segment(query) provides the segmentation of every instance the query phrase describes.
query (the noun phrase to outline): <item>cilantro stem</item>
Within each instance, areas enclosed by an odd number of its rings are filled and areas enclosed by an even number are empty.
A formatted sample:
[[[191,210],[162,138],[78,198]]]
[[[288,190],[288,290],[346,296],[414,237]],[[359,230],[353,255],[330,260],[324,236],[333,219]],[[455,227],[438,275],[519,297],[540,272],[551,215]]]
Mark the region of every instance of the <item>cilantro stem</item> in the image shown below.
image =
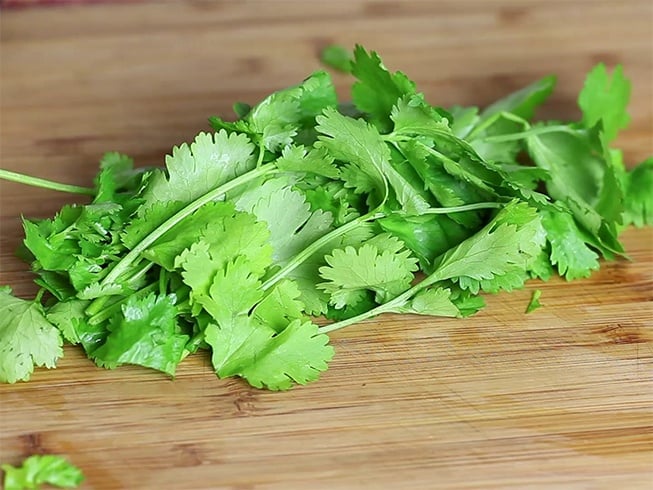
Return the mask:
[[[257,161],[256,168],[260,168],[263,162],[264,157],[265,153],[265,148],[263,144],[260,144],[259,149],[259,153]]]
[[[189,204],[169,218],[143,239],[120,260],[100,283],[103,286],[113,283],[124,273],[128,270],[132,263],[136,261],[145,250],[163,235],[202,206],[216,199],[235,188],[243,184],[262,176],[271,174],[280,171],[273,165],[266,165],[250,171],[208,192]]]
[[[480,124],[472,129],[472,131],[464,138],[469,141],[473,140],[476,135],[487,129],[493,125],[499,120],[503,118],[519,124],[523,125],[524,128],[529,128],[531,127],[528,121],[512,113],[503,111],[494,114],[486,119]]]
[[[398,133],[392,132],[387,134],[382,135],[382,139],[387,142],[392,143],[397,143],[410,141],[415,139],[414,137],[406,133]],[[449,139],[453,136],[449,130],[445,130],[434,128],[430,128],[424,132],[424,136],[435,137],[443,137]]]
[[[7,170],[3,169],[0,169],[0,179],[47,189],[56,191],[93,196],[95,195],[96,191],[94,188],[90,188],[69,184],[60,183]]]
[[[432,214],[434,215],[456,213],[484,209],[501,208],[505,206],[505,204],[500,202],[477,202],[479,203],[474,203],[456,206],[436,208],[429,208],[420,212],[420,216]],[[391,215],[412,216],[414,215],[401,211],[397,211],[390,213]]]
[[[508,134],[504,135],[490,136],[482,139],[486,142],[497,143],[515,141],[542,134],[558,132],[566,132],[574,135],[574,131],[568,125],[556,125],[554,126],[549,126],[534,128],[521,132]]]
[[[167,290],[168,280],[168,274],[166,268],[162,268],[160,269],[158,285],[159,289],[159,293],[160,295],[164,295],[165,294]]]

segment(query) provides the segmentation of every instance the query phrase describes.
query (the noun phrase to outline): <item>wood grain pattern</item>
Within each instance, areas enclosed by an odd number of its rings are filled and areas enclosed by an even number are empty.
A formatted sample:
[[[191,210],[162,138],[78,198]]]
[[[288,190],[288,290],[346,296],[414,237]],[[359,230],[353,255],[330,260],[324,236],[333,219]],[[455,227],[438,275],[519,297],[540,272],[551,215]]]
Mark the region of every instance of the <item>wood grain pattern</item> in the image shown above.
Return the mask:
[[[488,308],[473,318],[460,321],[388,316],[333,334],[336,358],[320,382],[284,393],[257,391],[236,380],[220,381],[213,376],[207,356],[187,358],[174,382],[144,369],[127,367],[112,371],[97,369],[75,348],[67,348],[58,370],[39,370],[29,383],[0,386],[0,461],[14,463],[33,453],[63,453],[86,472],[88,489],[201,489],[516,488],[643,489],[653,486],[653,231],[628,229],[623,238],[632,260],[607,264],[587,281],[531,284],[524,291],[488,297]],[[389,67],[407,72],[434,104],[484,104],[542,75],[557,72],[560,86],[542,116],[564,118],[577,116],[574,99],[586,72],[595,62],[622,63],[633,81],[632,126],[618,140],[631,164],[653,153],[653,5],[648,1],[372,1],[356,0],[329,2],[284,1],[272,2],[190,1],[4,10],[0,19],[2,42],[0,167],[87,186],[104,150],[129,152],[142,165],[159,165],[173,144],[191,139],[211,114],[228,115],[234,100],[255,101],[271,91],[297,82],[318,66],[315,53],[328,42],[361,43],[380,52]],[[33,295],[30,273],[12,254],[21,239],[19,216],[48,217],[71,197],[3,182],[0,186],[0,284],[11,283],[19,295]],[[533,288],[541,288],[544,307],[527,316],[523,313]],[[346,78],[336,77],[339,90],[345,96]]]

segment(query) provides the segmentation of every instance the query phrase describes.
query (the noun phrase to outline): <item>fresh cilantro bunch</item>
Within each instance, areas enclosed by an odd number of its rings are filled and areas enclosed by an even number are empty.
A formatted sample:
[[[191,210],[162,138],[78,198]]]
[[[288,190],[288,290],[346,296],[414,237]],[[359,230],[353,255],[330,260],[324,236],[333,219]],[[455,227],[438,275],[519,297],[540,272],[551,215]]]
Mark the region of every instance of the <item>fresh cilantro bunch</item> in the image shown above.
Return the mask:
[[[34,302],[15,298],[7,287],[0,291],[0,380],[7,382],[29,379],[35,365],[53,367],[62,353],[62,343],[79,344],[97,365],[107,368],[133,363],[174,375],[179,362],[199,349],[208,349],[218,377],[240,376],[256,387],[279,390],[316,380],[334,354],[326,333],[387,312],[448,317],[469,316],[483,307],[483,294],[518,289],[530,278],[548,279],[555,272],[571,280],[589,276],[600,261],[624,255],[618,234],[627,224],[651,225],[653,159],[627,172],[620,152],[609,145],[626,123],[630,84],[618,66],[610,76],[602,64],[590,72],[578,99],[583,118],[577,122],[533,121],[534,112],[552,92],[556,79],[549,76],[484,108],[464,107],[443,108],[429,104],[406,74],[388,71],[377,54],[357,46],[352,54],[332,47],[324,58],[354,77],[350,104],[339,104],[329,73],[320,70],[296,86],[276,92],[254,106],[235,104],[236,122],[211,117],[212,132],[201,132],[193,141],[174,147],[161,168],[137,169],[129,157],[111,152],[103,157],[93,188],[79,188],[0,170],[0,177],[48,188],[91,195],[89,204],[64,206],[51,220],[24,220],[24,253],[41,289]]]

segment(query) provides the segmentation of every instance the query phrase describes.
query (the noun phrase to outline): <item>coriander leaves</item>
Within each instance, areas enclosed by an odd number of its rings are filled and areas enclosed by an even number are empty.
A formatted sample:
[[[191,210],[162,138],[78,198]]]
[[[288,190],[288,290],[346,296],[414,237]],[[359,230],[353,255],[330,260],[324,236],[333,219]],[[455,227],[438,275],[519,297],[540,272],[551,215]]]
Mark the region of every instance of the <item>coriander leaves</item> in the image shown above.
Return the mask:
[[[13,297],[10,288],[0,288],[0,381],[11,383],[28,380],[35,366],[55,367],[57,361],[63,354],[61,337],[58,331],[46,318],[42,308],[38,301],[27,301]]]
[[[626,123],[630,84],[619,67],[610,76],[602,64],[591,71],[577,101],[583,118],[571,123],[532,121],[537,109],[553,91],[555,78],[545,77],[481,110],[474,107],[441,108],[430,104],[404,72],[388,72],[378,54],[357,46],[352,53],[333,47],[326,58],[354,77],[350,104],[339,104],[330,75],[320,70],[299,84],[273,93],[255,105],[235,104],[236,122],[211,117],[212,132],[202,132],[191,142],[174,146],[163,167],[136,169],[127,155],[106,153],[92,188],[78,188],[0,170],[0,178],[92,196],[89,204],[64,206],[51,220],[24,220],[26,257],[41,289],[35,301],[16,299],[7,288],[0,291],[0,381],[28,380],[35,366],[53,367],[62,353],[62,343],[79,344],[100,367],[111,369],[133,363],[173,377],[180,362],[198,350],[208,350],[217,377],[239,376],[257,388],[281,390],[316,380],[334,355],[327,333],[385,313],[455,317],[470,316],[484,306],[483,295],[520,288],[531,278],[548,279],[555,270],[569,280],[586,277],[600,266],[599,258],[612,259],[624,253],[618,235],[626,224],[650,225],[653,221],[651,158],[629,172],[611,143]]]
[[[84,480],[84,476],[81,470],[72,464],[62,456],[50,454],[35,454],[27,458],[23,461],[21,466],[17,467],[7,464],[0,465],[4,473],[4,490],[40,489],[42,484],[65,488],[77,488]]]

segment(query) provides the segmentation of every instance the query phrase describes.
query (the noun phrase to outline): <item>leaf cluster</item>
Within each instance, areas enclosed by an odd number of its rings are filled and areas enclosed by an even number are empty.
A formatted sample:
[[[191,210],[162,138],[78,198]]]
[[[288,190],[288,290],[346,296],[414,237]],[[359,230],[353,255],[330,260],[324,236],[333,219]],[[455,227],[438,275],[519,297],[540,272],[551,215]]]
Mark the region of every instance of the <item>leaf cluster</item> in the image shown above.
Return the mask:
[[[136,170],[130,158],[114,153],[104,155],[89,204],[66,206],[50,220],[24,220],[24,253],[42,290],[35,302],[16,299],[9,290],[0,291],[0,381],[28,380],[34,366],[54,367],[64,341],[80,345],[97,365],[111,369],[133,363],[174,376],[181,360],[199,350],[208,350],[218,377],[240,376],[256,387],[281,390],[316,380],[334,355],[326,333],[387,312],[448,317],[470,316],[483,307],[483,295],[520,288],[531,278],[547,279],[556,272],[570,280],[588,276],[599,267],[599,258],[612,259],[625,254],[618,235],[626,224],[652,224],[653,159],[627,172],[619,151],[610,146],[620,129],[625,128],[630,85],[619,66],[610,75],[602,64],[590,72],[577,100],[583,117],[576,122],[534,121],[536,110],[554,90],[555,77],[546,77],[480,110],[475,107],[439,107],[430,104],[403,72],[389,72],[378,55],[358,45],[352,52],[331,48],[325,58],[353,76],[350,105],[340,104],[328,72],[318,71],[296,86],[275,92],[255,105],[235,104],[237,121],[211,117],[212,132],[201,132],[192,142],[174,146],[163,167]],[[527,309],[536,309],[538,296]]]

